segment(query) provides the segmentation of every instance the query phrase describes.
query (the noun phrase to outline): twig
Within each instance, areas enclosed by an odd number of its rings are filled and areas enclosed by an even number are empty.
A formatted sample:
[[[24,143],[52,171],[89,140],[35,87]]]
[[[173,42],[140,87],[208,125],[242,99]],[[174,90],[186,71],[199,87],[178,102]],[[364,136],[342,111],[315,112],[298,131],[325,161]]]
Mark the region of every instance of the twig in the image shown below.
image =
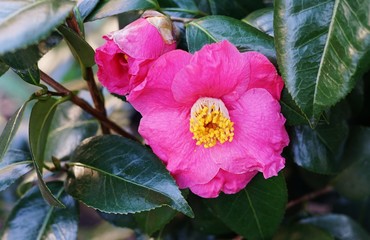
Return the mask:
[[[286,209],[288,209],[301,203],[306,202],[312,199],[316,198],[320,196],[329,193],[334,191],[332,190],[334,190],[332,186],[328,186],[324,188],[314,192],[312,192],[301,197],[297,199],[291,201],[287,203]]]
[[[106,117],[107,115],[106,110],[104,105],[104,101],[102,96],[99,91],[95,81],[93,71],[91,67],[87,67],[89,68],[86,68],[87,80],[88,88],[94,103],[95,108],[103,115]],[[108,127],[101,123],[101,127],[103,134],[110,134],[110,131]]]
[[[40,76],[43,81],[52,87],[57,91],[62,94],[65,94],[70,96],[71,101],[96,118],[103,124],[110,129],[111,129],[120,135],[124,137],[129,138],[133,140],[138,141],[135,137],[125,131],[120,127],[110,120],[104,115],[95,109],[88,103],[84,100],[75,95],[75,94],[56,81],[52,78],[42,71],[40,69]]]
[[[188,18],[174,17],[172,16],[170,17],[172,21],[176,22],[180,22],[187,23],[194,20],[194,18]]]

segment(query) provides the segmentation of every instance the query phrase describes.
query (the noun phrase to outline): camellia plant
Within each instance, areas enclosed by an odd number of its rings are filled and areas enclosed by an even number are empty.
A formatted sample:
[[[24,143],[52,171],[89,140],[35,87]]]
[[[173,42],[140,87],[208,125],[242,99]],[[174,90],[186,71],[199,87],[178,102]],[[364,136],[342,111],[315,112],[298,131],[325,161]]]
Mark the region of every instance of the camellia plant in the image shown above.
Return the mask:
[[[0,81],[19,81],[25,87],[32,85],[33,92],[5,123],[0,138],[0,236],[4,239],[179,239],[370,239],[370,110],[367,106],[370,100],[369,68],[370,64],[370,1],[328,0],[278,0],[272,1],[252,0],[83,0],[0,0]],[[63,75],[74,74],[74,80],[65,81],[54,77],[39,64],[45,54],[60,54],[59,46],[67,45],[76,64]],[[119,21],[119,28],[107,33],[99,27],[103,21]],[[97,31],[105,41],[94,50],[89,39]],[[112,100],[127,112],[115,117],[111,107]],[[13,71],[18,79],[5,77]],[[27,135],[21,132],[26,123]],[[12,89],[9,94],[20,89]]]

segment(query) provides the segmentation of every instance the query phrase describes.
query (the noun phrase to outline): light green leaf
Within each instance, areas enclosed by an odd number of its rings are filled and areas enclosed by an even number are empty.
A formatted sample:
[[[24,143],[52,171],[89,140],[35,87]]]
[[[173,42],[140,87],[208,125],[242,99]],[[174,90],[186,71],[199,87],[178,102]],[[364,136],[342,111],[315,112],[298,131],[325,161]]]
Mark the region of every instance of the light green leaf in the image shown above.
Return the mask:
[[[20,0],[16,1],[12,0],[0,0],[1,9],[0,16],[0,55],[3,55],[4,53],[14,51],[18,49],[23,48],[36,43],[43,38],[47,37],[54,29],[56,27],[63,22],[75,4],[75,2],[66,0],[44,0],[34,1]]]
[[[157,1],[155,0],[101,0],[95,8],[93,12],[87,17],[87,21],[91,21],[111,16],[126,12],[137,10],[154,9],[159,9],[159,5]]]
[[[1,239],[77,239],[78,217],[78,206],[71,196],[67,195],[63,190],[63,182],[52,182],[47,185],[57,197],[66,205],[66,209],[58,209],[45,203],[37,187],[33,188],[29,191],[20,199],[12,210],[3,228]]]
[[[266,33],[271,36],[274,36],[273,23],[273,8],[262,8],[251,13],[241,21],[251,25],[256,28],[265,33]]]
[[[32,159],[30,155],[26,152],[19,150],[9,150],[5,156],[4,155],[4,159],[5,160],[0,163],[0,191],[4,190],[17,180],[19,178],[25,174],[32,170],[33,166],[32,163]]]
[[[287,192],[284,178],[282,174],[265,180],[261,174],[257,174],[247,186],[246,188],[235,194],[231,195],[222,194],[218,198],[214,199],[205,200],[205,203],[211,207],[215,215],[231,229],[246,238],[255,239],[270,239],[278,227],[282,219],[285,212],[285,207],[287,200]]]
[[[175,182],[159,159],[145,147],[138,143],[128,139],[114,135],[106,135],[91,138],[83,142],[76,150],[71,160],[70,167],[70,173],[66,183],[67,192],[77,199],[92,207],[104,212],[125,214],[150,210],[162,206],[168,206],[191,217],[193,216],[193,212],[181,194]]]
[[[336,214],[330,214],[326,215],[308,218],[301,220],[300,223],[313,225],[330,233],[336,238],[334,239],[343,240],[366,240],[370,239],[370,237],[366,231],[358,224],[350,218],[348,216]]]
[[[275,5],[274,18],[275,40],[280,70],[290,93],[298,105],[313,123],[317,122],[322,112],[337,103],[351,91],[359,77],[369,68],[370,48],[370,26],[367,15],[370,11],[370,5],[367,0],[358,1],[340,0],[335,1],[305,0],[301,1],[287,0],[276,0]]]
[[[0,139],[0,162],[1,162],[4,156],[4,155],[8,149],[9,145],[18,129],[23,117],[24,111],[29,101],[26,101],[13,115],[9,120],[6,125],[1,134]]]
[[[257,51],[265,55],[272,61],[276,60],[273,38],[266,34],[249,25],[244,23],[239,20],[223,16],[210,16],[202,18],[190,22],[186,28],[186,38],[188,46],[190,52],[194,52],[199,50],[206,44],[227,40],[236,46],[241,52],[248,51]]]

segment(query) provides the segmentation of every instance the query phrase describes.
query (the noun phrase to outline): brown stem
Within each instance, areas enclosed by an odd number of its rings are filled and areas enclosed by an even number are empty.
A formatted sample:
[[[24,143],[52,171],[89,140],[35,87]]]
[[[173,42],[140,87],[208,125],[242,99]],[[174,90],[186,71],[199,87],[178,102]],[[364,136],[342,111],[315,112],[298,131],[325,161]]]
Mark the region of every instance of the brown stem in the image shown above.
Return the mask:
[[[309,193],[297,199],[295,199],[287,203],[286,209],[288,209],[301,203],[306,202],[313,199],[325,194],[332,192],[334,190],[332,186],[328,186],[324,188],[314,192]]]
[[[170,19],[175,22],[180,22],[187,23],[194,20],[194,18],[187,18],[175,17],[171,16]]]
[[[106,117],[107,115],[102,96],[99,92],[98,88],[95,81],[93,71],[91,67],[87,67],[89,68],[86,68],[87,80],[88,88],[93,100],[95,108],[103,115]],[[110,134],[110,131],[108,127],[101,123],[101,127],[103,134]]]
[[[65,94],[70,96],[71,101],[96,118],[105,126],[119,134],[124,137],[129,138],[133,140],[138,141],[135,137],[125,131],[120,127],[110,120],[104,115],[100,112],[95,109],[89,104],[84,100],[75,95],[74,93],[69,90],[42,71],[40,69],[40,76],[43,81],[52,87],[57,91],[62,94],[64,93]]]

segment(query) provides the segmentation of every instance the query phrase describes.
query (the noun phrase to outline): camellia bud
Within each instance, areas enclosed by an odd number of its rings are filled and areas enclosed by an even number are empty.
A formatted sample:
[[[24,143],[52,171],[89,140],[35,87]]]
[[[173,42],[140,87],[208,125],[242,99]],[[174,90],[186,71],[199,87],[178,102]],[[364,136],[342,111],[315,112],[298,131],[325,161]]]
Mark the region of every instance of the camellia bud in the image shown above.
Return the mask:
[[[98,66],[98,77],[103,86],[107,87],[110,92],[122,95],[126,95],[144,80],[150,67],[158,57],[176,48],[176,42],[173,25],[170,19],[161,13],[152,10],[145,12],[140,18],[118,31],[115,31],[103,37],[107,42],[102,46],[96,49],[95,59]]]

